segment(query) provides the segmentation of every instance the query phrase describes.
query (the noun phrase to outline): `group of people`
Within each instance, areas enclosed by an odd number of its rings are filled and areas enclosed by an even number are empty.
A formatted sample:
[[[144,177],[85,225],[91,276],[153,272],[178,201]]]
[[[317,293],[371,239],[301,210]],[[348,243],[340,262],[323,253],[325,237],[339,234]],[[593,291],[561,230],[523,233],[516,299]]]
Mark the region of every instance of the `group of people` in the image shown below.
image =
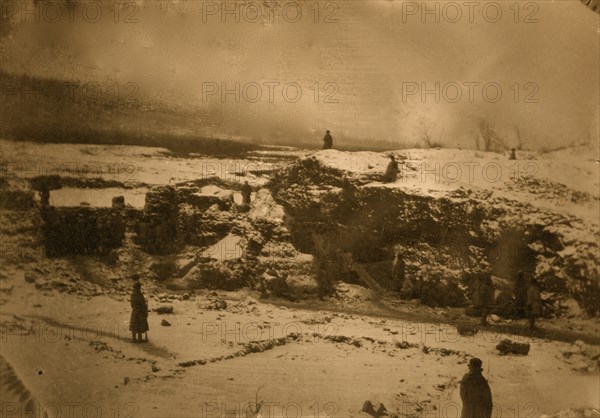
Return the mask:
[[[535,321],[542,315],[542,308],[541,291],[539,283],[535,278],[530,279],[528,286],[523,272],[519,270],[513,290],[516,309],[516,314],[520,316],[527,316],[529,320],[529,325],[530,329],[536,329]],[[480,323],[483,327],[488,325],[487,318],[495,302],[494,295],[495,294],[491,274],[480,274],[473,284],[473,307],[480,315]]]
[[[519,271],[517,275],[513,289],[514,303],[514,314],[519,317],[527,317],[529,321],[529,328],[535,329],[536,318],[542,317],[542,310],[541,289],[538,281],[534,278],[528,282],[523,272]],[[496,303],[495,292],[491,274],[482,272],[476,275],[470,285],[472,292],[473,309],[480,318],[480,323],[483,327],[488,325],[487,319]],[[401,254],[397,253],[392,265],[392,282],[396,284],[401,297],[405,299],[419,298],[424,290],[424,283],[412,277],[405,274],[405,261]]]

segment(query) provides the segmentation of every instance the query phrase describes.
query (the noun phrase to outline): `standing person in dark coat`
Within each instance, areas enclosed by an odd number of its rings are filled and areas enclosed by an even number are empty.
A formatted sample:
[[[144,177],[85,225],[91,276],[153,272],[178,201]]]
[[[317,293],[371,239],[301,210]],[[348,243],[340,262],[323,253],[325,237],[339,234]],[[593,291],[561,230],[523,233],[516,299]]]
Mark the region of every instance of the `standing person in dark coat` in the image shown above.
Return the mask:
[[[327,130],[325,135],[323,139],[324,145],[323,144],[323,149],[331,149],[333,145],[333,140],[329,130]]]
[[[132,334],[132,342],[138,342],[147,341],[147,335],[145,340],[142,339],[142,334],[147,332],[149,329],[147,320],[148,310],[146,301],[141,291],[141,283],[137,279],[134,283],[130,301],[132,309],[129,328]]]
[[[397,288],[401,290],[403,285],[405,272],[405,263],[403,258],[400,253],[396,253],[396,256],[392,268],[392,280]]]
[[[242,203],[245,205],[249,205],[251,202],[251,194],[252,190],[250,185],[249,185],[247,181],[245,181],[241,189],[242,199]]]
[[[513,289],[513,293],[515,298],[516,312],[517,316],[521,317],[525,317],[527,312],[527,285],[525,275],[523,271],[518,271],[517,275]]]
[[[314,260],[316,267],[316,277],[318,284],[318,289],[319,297],[323,298],[334,293],[333,281],[331,264],[329,258],[330,249],[325,239],[320,235],[313,233],[312,237],[315,245]]]
[[[463,405],[462,409],[461,418],[491,418],[493,406],[491,390],[487,381],[482,374],[482,361],[477,358],[471,358],[468,365],[469,372],[464,375],[460,383],[460,394]]]
[[[481,326],[488,326],[487,317],[489,315],[491,306],[494,300],[494,290],[491,275],[483,272],[476,283],[473,301],[473,306],[480,314],[481,319],[480,322]]]
[[[531,329],[535,329],[535,318],[541,316],[542,312],[542,303],[539,284],[534,277],[531,281],[530,286],[527,292],[527,308],[529,319],[529,325]]]
[[[383,179],[384,182],[387,183],[395,182],[396,181],[399,169],[398,164],[393,155],[389,155],[390,161],[388,165],[385,173]]]

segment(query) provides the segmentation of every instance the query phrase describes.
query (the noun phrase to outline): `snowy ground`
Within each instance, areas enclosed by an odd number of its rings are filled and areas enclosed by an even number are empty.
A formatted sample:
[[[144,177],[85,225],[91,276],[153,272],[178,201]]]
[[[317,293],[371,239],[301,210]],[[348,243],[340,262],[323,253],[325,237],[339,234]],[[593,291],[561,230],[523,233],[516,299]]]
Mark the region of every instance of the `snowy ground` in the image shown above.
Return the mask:
[[[127,327],[130,311],[127,292],[108,292],[99,287],[95,295],[38,289],[27,273],[37,264],[10,260],[3,266],[0,281],[0,319],[2,326],[0,393],[2,417],[25,416],[25,400],[30,399],[51,416],[156,417],[245,417],[248,404],[263,400],[262,417],[360,417],[363,401],[383,402],[389,411],[404,416],[460,417],[458,385],[471,355],[482,358],[495,401],[495,417],[535,417],[583,407],[600,408],[598,369],[589,372],[590,358],[598,354],[598,347],[514,334],[496,325],[471,337],[459,336],[452,322],[459,311],[436,311],[410,304],[397,308],[406,315],[383,310],[377,300],[355,286],[347,286],[344,294],[357,296],[344,300],[306,301],[301,304],[263,299],[251,291],[219,292],[198,291],[190,295],[170,297],[146,282],[144,289],[151,309],[168,303],[174,306],[174,314],[149,313],[149,343],[131,344]],[[566,159],[555,155],[529,155],[515,162],[497,154],[443,149],[439,150],[400,150],[394,154],[406,157],[403,168],[407,176],[394,184],[377,187],[411,187],[427,194],[460,187],[482,190],[576,215],[598,228],[599,167],[595,153]],[[254,160],[191,159],[171,156],[167,150],[136,147],[17,143],[1,141],[2,159],[10,174],[26,178],[47,173],[81,178],[83,167],[96,167],[84,175],[118,181],[130,189],[190,180],[213,175],[263,184],[267,179],[259,175],[235,176],[235,172],[267,169],[287,162],[264,163]],[[377,153],[343,153],[333,150],[318,153],[318,157],[351,172],[381,174],[389,160]],[[495,346],[503,337],[532,344],[529,356],[500,356]],[[581,329],[592,338],[597,337],[598,320],[580,320]],[[46,275],[73,275],[68,266],[76,261],[68,259]],[[228,302],[225,310],[206,309],[217,298]],[[510,175],[528,180],[517,186]],[[501,175],[495,182],[492,171],[500,167]],[[541,321],[541,327],[558,327],[548,321]],[[424,165],[438,167],[426,174]],[[533,199],[532,190],[543,190]],[[586,195],[572,197],[575,190]],[[568,186],[565,193],[557,184]],[[171,326],[160,325],[164,318]],[[456,166],[463,170],[457,178]]]
[[[204,293],[185,301],[173,301],[174,315],[149,314],[149,343],[131,344],[126,326],[130,312],[126,298],[117,299],[104,296],[84,297],[53,292],[41,294],[19,276],[2,283],[12,287],[10,300],[2,306],[2,321],[5,331],[18,322],[31,331],[17,330],[3,332],[2,356],[15,368],[19,377],[41,405],[50,410],[52,405],[59,405],[63,413],[71,402],[80,408],[90,403],[98,405],[105,416],[118,406],[123,416],[224,416],[224,409],[244,409],[260,387],[259,400],[264,400],[272,410],[263,416],[358,416],[364,400],[383,402],[391,412],[414,411],[419,406],[434,414],[433,407],[446,411],[447,415],[420,415],[415,416],[455,416],[460,401],[456,383],[465,371],[467,358],[478,355],[483,361],[496,403],[496,416],[506,417],[551,414],[573,407],[598,406],[598,375],[572,370],[579,366],[562,354],[577,349],[573,344],[495,333],[492,329],[472,337],[460,337],[452,325],[413,322],[360,315],[280,307],[259,302],[247,292],[223,294],[229,308],[221,311],[205,310],[212,294]],[[494,346],[505,337],[532,344],[530,354],[524,357],[499,356]],[[266,343],[282,341],[280,346],[246,355],[244,350],[256,340]],[[395,343],[404,341],[416,345],[401,350]],[[149,306],[154,309],[160,303],[153,297]],[[349,337],[335,343],[330,337]],[[292,415],[293,408],[300,409],[302,414]],[[172,326],[160,326],[165,318]],[[228,358],[222,357],[240,352],[244,354]],[[197,363],[183,368],[187,362]]]

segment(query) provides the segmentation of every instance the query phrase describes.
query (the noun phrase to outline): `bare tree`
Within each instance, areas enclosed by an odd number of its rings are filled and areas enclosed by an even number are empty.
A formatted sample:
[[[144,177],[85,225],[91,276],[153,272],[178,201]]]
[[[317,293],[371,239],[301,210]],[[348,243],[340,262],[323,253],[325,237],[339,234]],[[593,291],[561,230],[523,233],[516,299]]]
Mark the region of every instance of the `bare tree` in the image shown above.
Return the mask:
[[[524,145],[523,140],[520,129],[518,125],[514,125],[514,128],[516,140],[517,142],[516,149],[521,150],[522,150]]]
[[[443,129],[436,137],[435,132],[436,125],[438,124],[425,117],[422,117],[419,122],[417,129],[419,138],[423,143],[426,148],[430,148],[441,147],[443,136]]]

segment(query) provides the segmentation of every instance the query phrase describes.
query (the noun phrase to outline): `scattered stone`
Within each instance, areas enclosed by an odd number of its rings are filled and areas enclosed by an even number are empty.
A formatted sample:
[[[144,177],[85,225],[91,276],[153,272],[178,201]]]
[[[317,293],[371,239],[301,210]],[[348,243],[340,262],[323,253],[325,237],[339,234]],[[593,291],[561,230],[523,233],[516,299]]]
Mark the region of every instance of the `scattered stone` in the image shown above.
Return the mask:
[[[362,412],[364,412],[376,418],[389,415],[386,408],[385,407],[381,402],[376,410],[373,404],[370,400],[366,400],[363,405]]]
[[[211,310],[225,310],[227,307],[227,303],[224,299],[220,298],[213,300],[207,305],[206,309]]]
[[[167,320],[163,319],[162,318],[161,325],[162,326],[171,326],[171,325]]]
[[[130,377],[124,377],[124,385],[127,385],[128,384],[130,379],[128,378]]]
[[[402,342],[397,342],[396,341],[395,346],[400,349],[404,349],[413,348],[417,346],[416,344],[412,344],[406,341],[400,341]]]
[[[475,335],[478,331],[478,329],[474,326],[470,324],[460,324],[456,326],[456,327],[458,334],[462,336],[471,336]]]
[[[160,371],[160,368],[154,364],[152,366],[152,372],[156,372]]]

